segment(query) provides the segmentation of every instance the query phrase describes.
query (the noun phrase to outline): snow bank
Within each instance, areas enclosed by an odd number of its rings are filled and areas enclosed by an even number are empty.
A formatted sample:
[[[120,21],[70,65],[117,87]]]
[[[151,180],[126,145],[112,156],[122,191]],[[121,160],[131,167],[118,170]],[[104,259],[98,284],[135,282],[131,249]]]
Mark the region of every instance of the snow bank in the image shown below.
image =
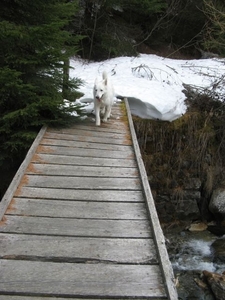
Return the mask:
[[[185,96],[183,92],[184,88],[183,83],[205,88],[211,85],[214,80],[224,74],[225,70],[224,60],[215,59],[195,60],[177,60],[164,58],[154,55],[141,54],[139,57],[121,57],[108,60],[101,62],[89,62],[76,58],[70,61],[73,68],[70,72],[70,76],[80,78],[84,81],[84,85],[80,87],[80,91],[85,95],[80,100],[80,102],[88,102],[86,109],[88,113],[93,112],[92,93],[93,85],[96,77],[101,75],[104,69],[111,75],[115,90],[116,95],[128,98],[132,114],[142,118],[172,121],[183,115],[186,111],[186,106],[184,102]]]

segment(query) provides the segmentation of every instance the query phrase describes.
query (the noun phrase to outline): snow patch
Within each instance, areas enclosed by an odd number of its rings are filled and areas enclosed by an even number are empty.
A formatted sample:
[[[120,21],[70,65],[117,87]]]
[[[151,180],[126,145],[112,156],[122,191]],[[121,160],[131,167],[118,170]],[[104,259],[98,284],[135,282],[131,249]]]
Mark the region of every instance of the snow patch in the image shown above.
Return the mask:
[[[167,121],[172,121],[182,116],[186,111],[184,88],[184,84],[192,85],[193,87],[210,88],[215,80],[221,78],[225,72],[225,60],[219,59],[185,60],[177,60],[164,58],[154,55],[141,54],[137,57],[120,57],[100,62],[89,62],[76,58],[72,59],[70,63],[73,68],[70,72],[70,77],[78,77],[84,81],[84,85],[80,87],[79,91],[85,95],[79,101],[82,103],[86,102],[85,111],[88,113],[93,112],[93,98],[92,94],[93,86],[96,77],[101,75],[104,69],[111,75],[115,90],[117,96],[128,98],[132,114],[147,119],[155,119]],[[224,84],[218,88],[218,92],[224,99]]]

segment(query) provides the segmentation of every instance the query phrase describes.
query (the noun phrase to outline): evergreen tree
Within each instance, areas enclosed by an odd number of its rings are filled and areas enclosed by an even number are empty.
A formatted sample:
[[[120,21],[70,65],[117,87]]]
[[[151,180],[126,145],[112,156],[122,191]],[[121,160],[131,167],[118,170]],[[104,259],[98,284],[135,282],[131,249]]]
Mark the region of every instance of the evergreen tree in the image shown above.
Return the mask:
[[[83,0],[84,14],[84,20],[83,25],[81,28],[83,34],[86,35],[86,39],[82,41],[83,45],[83,56],[90,59],[103,59],[123,55],[135,55],[137,54],[135,46],[136,42],[145,38],[146,23],[152,23],[152,21],[156,15],[162,13],[167,7],[167,0],[142,0],[144,1],[134,0]]]
[[[205,33],[204,38],[203,45],[206,49],[206,50],[215,52],[221,55],[225,56],[225,5],[223,0],[204,0],[204,4],[205,6],[204,10],[207,20],[206,19]]]
[[[44,124],[65,124],[71,117],[67,114],[68,110],[63,105],[63,96],[62,92],[63,86],[65,91],[65,72],[63,72],[64,62],[67,62],[70,56],[76,54],[79,37],[71,34],[68,30],[69,23],[76,12],[77,8],[77,1],[55,0],[37,0],[33,1],[27,0],[1,0],[0,5],[0,39],[1,43],[0,52],[0,166],[5,162],[10,163],[22,155],[20,154],[29,147],[39,128]],[[74,93],[79,83],[79,80],[68,81],[66,84],[68,90],[67,94]],[[75,92],[74,101],[76,96]]]

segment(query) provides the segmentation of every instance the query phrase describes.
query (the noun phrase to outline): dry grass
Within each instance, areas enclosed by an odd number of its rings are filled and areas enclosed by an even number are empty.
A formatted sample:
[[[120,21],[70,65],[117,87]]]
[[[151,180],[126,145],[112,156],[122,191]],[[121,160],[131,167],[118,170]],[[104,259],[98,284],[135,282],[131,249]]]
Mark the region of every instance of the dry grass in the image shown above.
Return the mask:
[[[172,122],[168,122],[149,120],[134,118],[135,127],[140,147],[152,189],[156,191],[169,193],[179,199],[183,198],[183,189],[190,178],[199,178],[202,183],[202,191],[204,195],[210,196],[214,188],[224,180],[225,154],[225,127],[224,123],[225,111],[225,107],[221,101],[215,101],[206,95],[196,95],[194,98],[192,93],[189,99],[187,113],[182,117]]]

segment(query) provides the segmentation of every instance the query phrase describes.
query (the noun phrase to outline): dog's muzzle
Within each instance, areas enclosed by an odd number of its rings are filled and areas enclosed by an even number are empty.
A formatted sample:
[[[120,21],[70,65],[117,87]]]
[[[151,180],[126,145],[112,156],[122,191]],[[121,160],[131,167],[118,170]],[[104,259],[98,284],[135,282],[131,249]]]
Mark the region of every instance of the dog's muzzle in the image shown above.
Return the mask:
[[[102,98],[98,96],[96,96],[96,99],[100,102]]]

